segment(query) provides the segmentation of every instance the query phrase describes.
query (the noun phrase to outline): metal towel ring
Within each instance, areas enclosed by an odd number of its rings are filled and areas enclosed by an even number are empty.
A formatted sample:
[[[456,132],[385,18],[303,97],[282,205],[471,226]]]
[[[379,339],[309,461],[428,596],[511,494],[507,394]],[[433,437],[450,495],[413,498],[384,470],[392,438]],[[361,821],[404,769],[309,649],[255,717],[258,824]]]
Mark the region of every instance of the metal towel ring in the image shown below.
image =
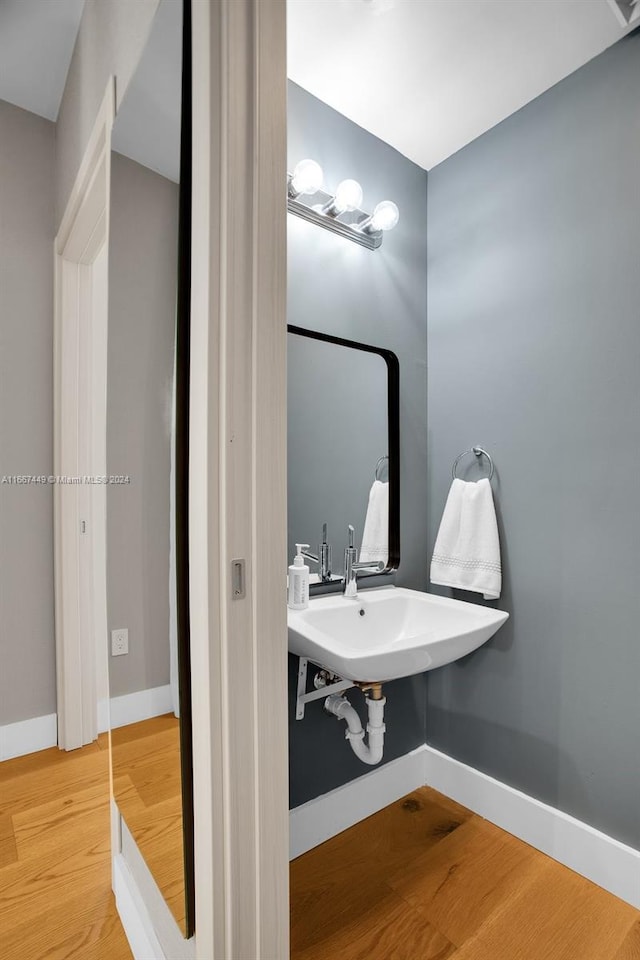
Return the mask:
[[[494,467],[492,459],[488,452],[481,447],[475,445],[474,447],[465,451],[458,456],[455,460],[452,467],[452,478],[456,480],[456,468],[460,460],[465,456],[472,453],[478,458],[485,456],[489,462],[490,470],[488,479],[491,480],[494,474]]]
[[[374,480],[379,481],[378,471],[382,463],[386,460],[388,461],[389,459],[388,455],[382,455],[378,460],[374,472]]]

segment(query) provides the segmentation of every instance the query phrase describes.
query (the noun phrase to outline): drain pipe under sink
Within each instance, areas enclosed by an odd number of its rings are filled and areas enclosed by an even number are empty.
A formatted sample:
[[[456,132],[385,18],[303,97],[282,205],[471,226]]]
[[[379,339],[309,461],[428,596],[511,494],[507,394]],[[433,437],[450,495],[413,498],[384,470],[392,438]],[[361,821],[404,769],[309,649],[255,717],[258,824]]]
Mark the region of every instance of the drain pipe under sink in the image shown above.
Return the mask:
[[[379,688],[373,692],[380,694],[378,699],[365,697],[368,710],[368,721],[367,726],[368,744],[364,743],[364,732],[359,715],[347,698],[339,694],[332,694],[326,698],[324,705],[326,711],[345,721],[347,725],[345,736],[349,741],[353,751],[360,760],[367,764],[372,765],[378,764],[382,760],[383,754],[384,736],[386,728],[383,719],[386,700],[382,695]]]

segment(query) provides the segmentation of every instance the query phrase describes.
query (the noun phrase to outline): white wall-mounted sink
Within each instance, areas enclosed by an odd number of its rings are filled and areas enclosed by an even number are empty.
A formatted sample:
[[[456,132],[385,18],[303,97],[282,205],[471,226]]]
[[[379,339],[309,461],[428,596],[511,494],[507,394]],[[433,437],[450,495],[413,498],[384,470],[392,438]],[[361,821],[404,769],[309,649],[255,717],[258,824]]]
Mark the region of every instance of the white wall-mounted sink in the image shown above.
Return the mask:
[[[508,618],[509,613],[482,606],[402,588],[386,587],[361,591],[357,598],[346,598],[340,593],[310,599],[308,608],[300,611],[288,610],[289,652],[309,659],[346,680],[365,681],[387,681],[427,671],[456,660],[476,649],[490,638]]]

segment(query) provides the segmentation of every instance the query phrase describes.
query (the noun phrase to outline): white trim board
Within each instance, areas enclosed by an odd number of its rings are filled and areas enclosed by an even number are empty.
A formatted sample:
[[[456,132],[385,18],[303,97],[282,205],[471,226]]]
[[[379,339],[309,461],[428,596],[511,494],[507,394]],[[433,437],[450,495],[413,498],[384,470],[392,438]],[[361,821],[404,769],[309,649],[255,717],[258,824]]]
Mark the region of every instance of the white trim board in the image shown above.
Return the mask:
[[[173,704],[171,686],[166,685],[98,702],[98,733],[173,712]],[[57,725],[57,713],[0,726],[0,762],[54,747],[58,744]]]
[[[565,813],[523,793],[427,745],[425,757],[427,784],[607,890],[636,908],[640,908],[640,852],[624,844]]]
[[[133,896],[133,903],[124,902],[124,909],[135,909],[138,902],[144,905],[144,910],[136,910],[144,924],[148,940],[153,944],[153,953],[133,950],[136,960],[174,960],[195,960],[195,940],[185,938],[156,882],[123,818],[120,816],[121,857],[126,868],[129,891]],[[135,923],[131,932],[132,938],[137,937]],[[130,932],[125,925],[125,929],[128,939]],[[120,902],[117,908],[120,914]]]
[[[155,880],[122,817],[116,803],[112,797],[111,804],[112,885],[116,900],[116,907],[135,960],[195,960],[195,939],[185,940]]]
[[[519,791],[424,744],[405,756],[375,769],[361,777],[290,811],[290,860],[297,857],[423,785],[430,786],[634,906],[640,909],[640,852],[565,813]]]
[[[115,78],[111,75],[54,243],[53,366],[53,475],[58,476],[106,475],[106,427],[107,259],[111,133],[115,109]],[[56,483],[53,488],[55,628],[58,742],[62,750],[73,750],[97,739],[97,697],[108,689],[108,668],[105,639],[107,634],[106,565],[106,488],[99,484]]]
[[[286,339],[286,207],[281,198],[286,164],[286,5],[280,0],[201,0],[192,4],[193,74],[192,254],[189,401],[189,589],[193,735],[196,933],[199,958],[285,958],[289,956],[288,844],[287,637],[284,586],[286,571]],[[231,580],[242,557],[246,591],[234,592]]]
[[[57,715],[53,714],[37,717],[22,721],[0,726],[0,761],[11,759],[40,751],[57,745]]]
[[[410,753],[375,769],[359,778],[292,809],[289,814],[290,836],[290,860],[297,857],[410,793],[425,784],[426,758],[426,746],[422,745]]]
[[[113,859],[112,878],[117,910],[132,953],[135,960],[167,960],[155,935],[147,909],[123,855],[118,853]]]
[[[98,705],[98,728],[100,732],[124,726],[173,712],[173,705],[171,685],[167,684],[163,686],[135,692],[134,693],[111,698],[110,701],[100,701]]]

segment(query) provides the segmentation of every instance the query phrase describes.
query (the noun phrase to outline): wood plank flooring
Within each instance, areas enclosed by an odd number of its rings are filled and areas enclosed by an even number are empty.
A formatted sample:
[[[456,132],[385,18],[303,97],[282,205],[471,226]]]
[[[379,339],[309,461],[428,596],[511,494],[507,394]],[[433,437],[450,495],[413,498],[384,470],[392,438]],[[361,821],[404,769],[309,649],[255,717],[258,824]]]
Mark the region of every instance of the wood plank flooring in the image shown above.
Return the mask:
[[[102,736],[97,743],[67,754],[55,748],[0,764],[0,957],[4,960],[131,960],[131,953],[115,907],[111,886],[108,737]]]
[[[291,866],[291,960],[549,960],[640,960],[640,914],[631,907],[431,789],[424,787],[294,861]],[[108,740],[103,736],[98,743],[71,753],[49,750],[0,764],[0,957],[4,960],[132,960],[114,905],[110,873]],[[121,742],[135,742],[139,731],[129,730]],[[157,807],[171,801],[161,789]]]
[[[124,820],[153,875],[177,923],[184,932],[186,928],[182,806],[179,732],[179,721],[172,713],[116,729],[111,732],[114,796]]]
[[[291,863],[291,960],[476,960],[640,960],[640,914],[627,904],[426,786]]]

